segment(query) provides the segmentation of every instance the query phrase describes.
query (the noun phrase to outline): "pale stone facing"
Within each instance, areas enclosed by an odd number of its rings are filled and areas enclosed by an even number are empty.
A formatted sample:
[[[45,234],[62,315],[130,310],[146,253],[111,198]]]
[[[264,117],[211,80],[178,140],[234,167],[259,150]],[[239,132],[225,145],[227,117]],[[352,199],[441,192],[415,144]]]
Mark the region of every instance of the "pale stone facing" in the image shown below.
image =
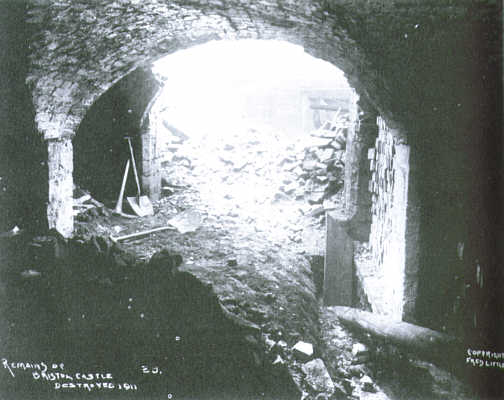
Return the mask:
[[[385,314],[398,321],[402,320],[403,314],[405,275],[405,260],[406,234],[409,174],[409,146],[403,144],[400,135],[396,131],[389,128],[383,119],[378,118],[379,134],[376,143],[371,162],[372,178],[369,186],[373,197],[371,230],[369,241],[372,261],[378,272],[377,278],[381,280],[379,293],[373,293],[378,290],[368,291],[367,295],[372,307],[373,311]],[[364,281],[364,287],[368,286]]]
[[[54,228],[65,237],[70,237],[73,232],[73,151],[72,142],[70,138],[61,138],[47,141],[48,151],[49,189],[49,199],[47,210],[48,224],[50,228]]]

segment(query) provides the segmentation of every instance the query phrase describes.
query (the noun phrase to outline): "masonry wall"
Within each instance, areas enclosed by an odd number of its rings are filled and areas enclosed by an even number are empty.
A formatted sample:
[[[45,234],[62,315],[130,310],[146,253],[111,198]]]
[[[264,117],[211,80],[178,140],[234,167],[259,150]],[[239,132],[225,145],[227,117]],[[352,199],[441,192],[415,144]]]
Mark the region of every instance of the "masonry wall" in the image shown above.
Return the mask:
[[[16,226],[21,229],[42,230],[47,228],[47,219],[46,210],[48,195],[48,183],[47,148],[36,128],[34,121],[35,113],[31,93],[24,82],[29,70],[29,41],[32,33],[26,21],[26,13],[25,4],[20,1],[0,1],[0,88],[0,233],[12,229]]]
[[[371,178],[370,161],[368,158],[368,153],[369,149],[374,147],[378,132],[378,127],[376,123],[377,113],[375,109],[366,98],[360,98],[354,106],[355,119],[355,126],[349,130],[347,138],[345,166],[345,207],[347,216],[352,220],[349,226],[350,234],[354,240],[358,240],[363,242],[368,241],[371,223],[371,212],[372,198],[369,189],[369,181]]]
[[[390,129],[382,119],[378,118],[377,122],[379,131],[374,148],[370,149],[368,153],[372,175],[369,184],[369,190],[372,194],[372,204],[371,209],[372,219],[369,238],[369,256],[366,263],[357,263],[358,272],[363,282],[364,290],[374,312],[388,315],[397,320],[403,320],[406,248],[405,238],[407,219],[408,188],[409,172],[409,158],[410,148],[397,130]]]

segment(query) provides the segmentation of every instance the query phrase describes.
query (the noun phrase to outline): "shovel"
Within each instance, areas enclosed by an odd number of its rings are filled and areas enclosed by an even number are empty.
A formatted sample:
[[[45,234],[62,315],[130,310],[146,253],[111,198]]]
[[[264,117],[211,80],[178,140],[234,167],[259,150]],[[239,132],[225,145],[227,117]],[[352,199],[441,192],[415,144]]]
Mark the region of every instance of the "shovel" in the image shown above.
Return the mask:
[[[155,214],[154,213],[152,204],[147,196],[142,196],[141,193],[139,180],[135,162],[133,149],[131,143],[130,137],[126,137],[128,142],[135,179],[137,187],[137,196],[133,197],[127,197],[127,201],[132,209],[138,216],[142,217]]]
[[[114,210],[114,214],[129,218],[136,218],[136,216],[124,213],[123,214],[122,207],[124,193],[130,165],[130,160],[128,159],[127,161],[125,170],[121,187],[119,196]]]

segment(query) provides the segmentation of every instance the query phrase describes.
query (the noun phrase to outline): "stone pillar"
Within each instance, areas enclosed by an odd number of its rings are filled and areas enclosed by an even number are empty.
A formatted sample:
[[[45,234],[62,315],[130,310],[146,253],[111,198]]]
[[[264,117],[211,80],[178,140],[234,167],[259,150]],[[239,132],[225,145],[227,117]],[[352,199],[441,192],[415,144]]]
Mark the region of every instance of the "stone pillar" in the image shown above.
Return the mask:
[[[64,137],[62,138],[54,138],[46,140],[48,148],[49,199],[47,208],[48,228],[54,228],[65,237],[70,237],[73,232],[73,149],[71,137]]]
[[[145,109],[140,124],[140,141],[141,149],[140,172],[140,178],[142,190],[152,201],[156,201],[160,198],[161,188],[161,165],[157,147],[157,135],[159,130],[157,126],[160,122],[158,118],[159,112],[156,102],[162,93],[162,87],[153,77],[152,79],[155,84],[156,90]]]
[[[153,201],[157,201],[160,196],[161,187],[160,168],[160,164],[156,149],[156,135],[153,129],[148,128],[146,131],[142,132],[141,139],[142,156],[141,163],[141,179],[142,191]]]
[[[409,186],[409,169],[410,147],[405,143],[404,133],[397,129],[388,127],[383,119],[378,118],[379,134],[374,150],[370,153],[372,176],[369,187],[372,194],[372,221],[369,242],[369,246],[371,253],[371,262],[370,266],[374,271],[360,271],[360,275],[369,277],[363,280],[363,286],[372,307],[373,311],[390,316],[393,320],[403,320],[406,301],[406,239],[407,227],[410,222],[407,218]]]

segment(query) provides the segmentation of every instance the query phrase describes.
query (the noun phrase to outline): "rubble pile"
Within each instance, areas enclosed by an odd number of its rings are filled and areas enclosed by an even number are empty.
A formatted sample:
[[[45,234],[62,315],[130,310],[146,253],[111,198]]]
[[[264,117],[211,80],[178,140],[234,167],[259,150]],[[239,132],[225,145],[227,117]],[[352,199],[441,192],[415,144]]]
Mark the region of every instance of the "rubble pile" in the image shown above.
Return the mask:
[[[282,207],[282,212],[290,214],[280,220],[271,212],[272,207],[277,206],[280,202],[294,200],[294,196],[280,196],[279,189],[282,185],[295,184],[295,174],[285,172],[279,162],[279,154],[294,153],[296,148],[274,132],[260,132],[254,129],[247,129],[220,136],[208,136],[194,137],[181,143],[170,143],[165,147],[168,151],[165,157],[162,185],[164,195],[171,195],[179,189],[188,187],[197,188],[201,201],[208,212],[222,220],[227,218],[244,221],[248,224],[252,224],[261,231],[267,226],[271,227],[289,225],[295,225],[300,214],[299,205],[293,203],[288,207]]]
[[[111,210],[102,203],[92,197],[90,193],[76,185],[74,185],[73,196],[73,214],[77,221],[82,222],[88,221],[94,217],[103,216],[107,217],[111,215]]]
[[[297,157],[297,162],[292,169],[299,178],[298,180],[304,189],[303,194],[304,199],[311,205],[322,205],[324,210],[334,209],[338,206],[336,194],[342,189],[343,185],[346,138],[349,121],[348,116],[338,111],[331,120],[326,122],[318,129],[312,132],[309,137],[305,138],[302,143],[303,150]]]
[[[172,195],[179,187],[197,187],[204,201],[220,215],[231,217],[241,217],[258,228],[280,226],[294,228],[302,216],[316,216],[339,206],[338,194],[343,186],[344,156],[348,116],[337,113],[331,121],[327,121],[321,128],[304,137],[295,139],[279,132],[263,127],[218,134],[204,135],[189,138],[183,133],[166,122],[165,127],[170,127],[163,153],[164,176],[163,181],[163,195]]]

